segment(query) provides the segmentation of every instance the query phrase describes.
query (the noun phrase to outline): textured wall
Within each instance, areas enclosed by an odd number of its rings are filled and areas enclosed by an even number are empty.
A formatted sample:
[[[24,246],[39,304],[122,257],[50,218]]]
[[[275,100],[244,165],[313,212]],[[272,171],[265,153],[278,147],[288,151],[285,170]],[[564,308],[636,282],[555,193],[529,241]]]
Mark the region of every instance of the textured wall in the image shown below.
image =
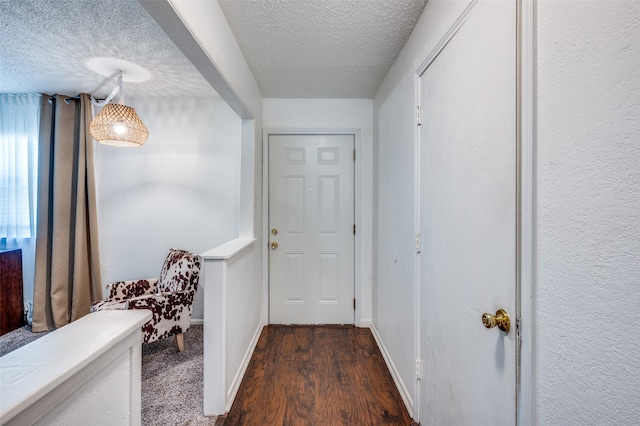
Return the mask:
[[[538,5],[538,182],[537,316],[538,336],[538,423],[542,425],[636,424],[640,418],[640,359],[637,352],[640,347],[640,137],[640,1],[577,2],[541,1]]]
[[[374,202],[373,271],[373,322],[407,393],[410,405],[417,404],[416,398],[415,368],[417,331],[415,327],[415,270],[417,258],[415,252],[415,138],[416,70],[467,5],[469,1],[442,1],[430,0],[427,5],[410,38],[386,76],[374,99]],[[413,418],[418,418],[419,413],[415,412]]]
[[[415,252],[414,197],[414,82],[412,73],[405,73],[399,81],[394,81],[393,90],[388,93],[385,91],[376,98],[375,109],[377,135],[375,148],[374,167],[376,202],[374,206],[374,215],[376,222],[374,230],[374,285],[373,322],[404,385],[413,400],[414,390],[414,338],[415,334],[414,319],[414,273],[416,256]]]
[[[128,99],[148,128],[150,135],[148,140],[141,148],[126,148],[98,145],[96,156],[100,242],[104,284],[117,280],[157,277],[168,249],[173,246],[201,253],[238,236],[240,191],[241,120],[220,98]],[[202,296],[199,290],[192,318],[202,318]]]

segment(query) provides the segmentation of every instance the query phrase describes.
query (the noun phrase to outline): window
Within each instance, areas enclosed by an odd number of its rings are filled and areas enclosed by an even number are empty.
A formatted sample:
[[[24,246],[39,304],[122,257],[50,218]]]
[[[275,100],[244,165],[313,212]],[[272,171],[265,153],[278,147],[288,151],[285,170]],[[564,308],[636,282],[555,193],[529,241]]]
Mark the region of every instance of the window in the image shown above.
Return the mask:
[[[0,94],[0,249],[21,249],[22,253],[24,306],[28,323],[32,322],[33,291],[35,264],[36,199],[37,191],[38,148],[40,113],[40,95],[24,94],[17,95]]]
[[[35,232],[37,172],[37,155],[40,113],[40,95],[24,94],[17,95],[9,94],[0,94],[0,237],[2,248],[10,248],[13,240],[28,239],[35,237]]]

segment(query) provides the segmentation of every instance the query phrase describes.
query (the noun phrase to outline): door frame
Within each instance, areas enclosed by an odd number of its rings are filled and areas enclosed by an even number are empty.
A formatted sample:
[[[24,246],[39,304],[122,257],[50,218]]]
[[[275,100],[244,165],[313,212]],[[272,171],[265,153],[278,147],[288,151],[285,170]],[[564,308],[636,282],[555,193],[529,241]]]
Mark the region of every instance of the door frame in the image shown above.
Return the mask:
[[[536,142],[537,117],[536,113],[537,69],[536,51],[537,23],[537,0],[516,0],[516,194],[516,333],[516,425],[537,425],[536,406],[536,329],[533,323],[535,317],[536,273]],[[469,4],[415,71],[414,79],[415,109],[420,106],[420,77],[461,27],[479,0],[469,0]],[[414,223],[416,239],[420,237],[420,126],[416,124],[414,134]],[[422,349],[420,339],[420,256],[418,252],[414,268],[414,351],[416,360],[422,359]],[[420,422],[420,378],[415,375],[414,418]]]
[[[369,327],[372,319],[363,317],[371,309],[365,309],[365,302],[371,300],[371,286],[364,285],[362,277],[366,275],[362,269],[366,264],[363,260],[363,246],[362,242],[363,232],[358,232],[361,223],[371,223],[364,215],[372,216],[372,212],[362,208],[362,178],[361,139],[361,128],[264,128],[262,146],[263,151],[262,184],[262,259],[263,293],[262,320],[264,324],[269,324],[269,213],[269,135],[351,135],[354,139],[354,148],[356,152],[356,157],[354,167],[354,219],[356,227],[356,232],[354,240],[354,296],[356,300],[356,306],[354,314],[354,325],[361,327]]]
[[[537,53],[536,49],[537,27],[537,0],[516,0],[517,18],[517,39],[516,102],[518,151],[518,196],[517,200],[518,222],[517,272],[518,276],[517,297],[519,342],[516,350],[518,361],[517,365],[516,412],[518,425],[537,425],[536,392],[536,330],[534,322],[536,314],[536,231],[536,193],[537,97]]]

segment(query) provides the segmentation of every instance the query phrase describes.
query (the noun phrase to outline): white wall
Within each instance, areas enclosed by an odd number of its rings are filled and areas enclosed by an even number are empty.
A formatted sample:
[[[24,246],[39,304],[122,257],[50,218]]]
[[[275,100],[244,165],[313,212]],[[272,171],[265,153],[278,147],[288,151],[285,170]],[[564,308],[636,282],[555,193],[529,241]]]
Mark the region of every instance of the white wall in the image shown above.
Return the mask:
[[[640,1],[577,2],[539,1],[538,6],[537,265],[538,423],[542,425],[619,424],[637,424],[640,417],[640,358],[638,354],[640,343],[640,118]]]
[[[412,400],[415,393],[413,376],[414,352],[414,271],[416,259],[415,249],[414,202],[414,129],[415,125],[414,98],[414,79],[410,73],[404,73],[391,83],[391,77],[377,94],[374,105],[376,128],[376,139],[374,155],[374,172],[377,201],[374,207],[375,225],[374,232],[374,268],[373,323],[404,385],[408,388]]]
[[[261,289],[262,283],[253,267],[259,260],[261,256],[260,248],[255,246],[255,238],[245,238],[230,241],[202,254],[206,292],[204,296],[205,303],[204,344],[204,386],[203,390],[204,402],[203,411],[205,415],[219,415],[229,411],[262,330]]]
[[[371,249],[372,217],[371,213],[372,195],[372,101],[365,99],[263,99],[263,125],[266,130],[306,129],[315,130],[352,130],[356,129],[360,131],[360,143],[358,155],[359,161],[356,171],[356,186],[360,186],[360,197],[356,201],[356,223],[360,231],[356,242],[359,246],[361,257],[356,260],[356,280],[356,297],[358,301],[356,325],[367,326],[371,323],[371,284],[372,278]]]
[[[416,229],[414,212],[415,206],[415,138],[416,70],[467,5],[469,1],[441,1],[433,0],[428,2],[422,15],[411,36],[386,76],[374,99],[374,186],[375,190],[373,263],[374,267],[373,323],[397,373],[402,386],[406,389],[405,399],[412,411],[416,393],[415,378],[416,343],[415,274],[416,261],[415,244]]]
[[[96,159],[99,226],[103,284],[119,280],[158,276],[168,249],[176,247],[200,253],[238,236],[240,199],[241,120],[221,98],[213,97],[176,99],[154,98],[138,99],[128,98],[127,103],[134,107],[147,127],[151,136],[141,148],[127,148],[98,145]],[[202,295],[200,289],[194,306],[193,319],[202,319]]]

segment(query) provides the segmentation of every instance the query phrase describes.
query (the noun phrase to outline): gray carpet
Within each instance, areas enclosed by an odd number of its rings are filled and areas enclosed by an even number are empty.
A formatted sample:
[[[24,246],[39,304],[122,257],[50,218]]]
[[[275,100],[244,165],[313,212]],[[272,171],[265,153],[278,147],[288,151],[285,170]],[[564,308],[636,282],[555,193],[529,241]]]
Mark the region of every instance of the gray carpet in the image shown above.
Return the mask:
[[[203,400],[203,352],[202,325],[194,325],[184,334],[185,346],[184,352],[180,353],[173,337],[142,346],[142,425],[166,426],[175,425],[187,426],[214,425],[217,417],[206,417],[202,414]],[[0,356],[12,351],[46,334],[47,333],[32,333],[30,326],[26,326],[0,337]]]
[[[212,425],[216,422],[216,417],[206,417],[202,414],[203,400],[203,325],[193,325],[184,335],[185,350],[180,353],[173,337],[148,344],[143,345],[142,368],[142,425],[187,425],[191,426]]]
[[[0,356],[2,356],[47,334],[49,332],[33,333],[30,325],[25,325],[25,326],[0,336]]]

